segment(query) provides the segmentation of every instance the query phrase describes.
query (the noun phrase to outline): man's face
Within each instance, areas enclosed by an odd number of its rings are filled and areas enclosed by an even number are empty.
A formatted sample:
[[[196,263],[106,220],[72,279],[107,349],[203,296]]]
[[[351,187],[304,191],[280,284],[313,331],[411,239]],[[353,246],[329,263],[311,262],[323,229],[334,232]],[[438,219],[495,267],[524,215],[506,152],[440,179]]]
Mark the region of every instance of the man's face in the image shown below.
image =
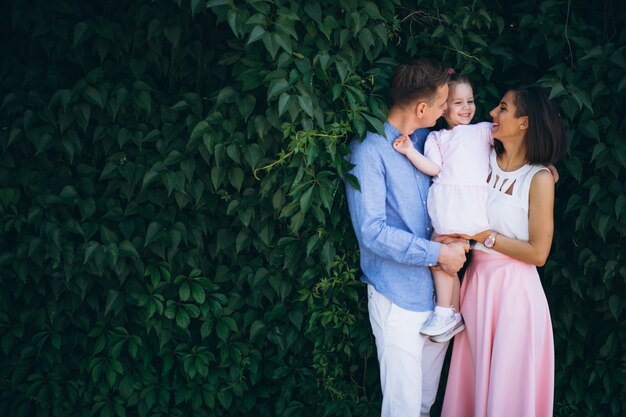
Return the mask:
[[[436,121],[440,118],[447,107],[447,100],[449,89],[447,83],[438,88],[436,94],[435,98],[426,103],[423,113],[422,117],[422,121],[423,127],[431,127],[435,125]]]

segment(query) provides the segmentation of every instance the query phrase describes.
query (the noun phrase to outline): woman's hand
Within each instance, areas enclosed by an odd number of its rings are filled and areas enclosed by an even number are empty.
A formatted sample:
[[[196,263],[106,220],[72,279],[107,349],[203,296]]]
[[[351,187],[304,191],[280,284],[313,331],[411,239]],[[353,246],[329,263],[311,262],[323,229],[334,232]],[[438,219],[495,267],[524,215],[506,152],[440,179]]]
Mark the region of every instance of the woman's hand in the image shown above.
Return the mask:
[[[460,234],[454,236],[469,240],[474,240],[482,243],[489,235],[492,231],[493,230],[485,230],[474,235]]]
[[[462,235],[437,235],[432,238],[432,240],[443,244],[458,243],[462,244],[465,252],[467,253],[470,249],[469,239],[461,236]]]

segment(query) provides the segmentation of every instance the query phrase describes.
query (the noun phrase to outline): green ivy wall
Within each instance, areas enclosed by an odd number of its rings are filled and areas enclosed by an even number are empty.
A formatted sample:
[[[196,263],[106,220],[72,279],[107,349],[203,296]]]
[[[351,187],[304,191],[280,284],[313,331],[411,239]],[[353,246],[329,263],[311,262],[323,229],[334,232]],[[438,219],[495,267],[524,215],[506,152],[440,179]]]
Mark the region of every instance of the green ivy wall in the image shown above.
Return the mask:
[[[549,262],[542,272],[554,322],[557,362],[555,416],[621,416],[626,414],[625,236],[626,228],[626,99],[626,6],[617,0],[592,4],[578,0],[498,2],[494,1],[309,0],[180,0],[128,1],[16,0],[4,4],[0,23],[0,416],[377,416],[380,400],[375,354],[358,267],[358,251],[349,220],[341,179],[349,168],[344,161],[348,139],[380,127],[386,113],[386,84],[394,66],[414,56],[434,56],[474,81],[481,121],[509,86],[537,81],[549,87],[569,126],[571,151],[558,168],[555,242]]]

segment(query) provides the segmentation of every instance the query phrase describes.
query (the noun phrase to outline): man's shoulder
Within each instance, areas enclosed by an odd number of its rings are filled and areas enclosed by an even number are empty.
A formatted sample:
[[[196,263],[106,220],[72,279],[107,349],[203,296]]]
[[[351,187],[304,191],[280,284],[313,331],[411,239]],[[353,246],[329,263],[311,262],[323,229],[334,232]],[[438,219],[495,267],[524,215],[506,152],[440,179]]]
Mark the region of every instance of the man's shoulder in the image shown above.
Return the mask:
[[[418,128],[410,135],[417,138],[420,138],[428,136],[432,131],[431,129],[426,127],[421,127],[423,128]]]
[[[435,130],[428,132],[427,136],[427,140],[437,140],[451,131],[445,129],[441,129],[439,130]]]
[[[353,151],[357,150],[366,151],[374,151],[380,149],[388,144],[386,137],[376,133],[367,131],[364,138],[355,138],[351,141],[350,145]]]

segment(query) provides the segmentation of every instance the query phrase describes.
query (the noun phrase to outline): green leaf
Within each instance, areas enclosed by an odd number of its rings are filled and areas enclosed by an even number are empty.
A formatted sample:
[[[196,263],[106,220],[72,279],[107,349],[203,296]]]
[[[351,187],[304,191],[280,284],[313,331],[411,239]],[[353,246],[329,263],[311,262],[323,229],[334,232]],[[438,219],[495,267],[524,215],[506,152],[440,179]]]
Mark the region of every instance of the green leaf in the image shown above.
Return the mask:
[[[578,182],[580,182],[582,177],[582,165],[581,161],[577,158],[576,157],[572,157],[565,160],[564,163],[567,169]]]
[[[107,294],[104,313],[105,317],[118,303],[118,301],[121,301],[120,297],[121,293],[117,290],[112,289],[108,291],[107,290]]]
[[[106,342],[105,338],[103,334],[101,334],[96,340],[95,345],[94,343],[93,355],[95,355],[103,350],[105,346]]]
[[[282,93],[279,99],[278,108],[279,117],[280,116],[286,112],[293,101],[293,97],[286,93]]]
[[[182,31],[178,25],[165,25],[163,32],[165,36],[172,45],[174,47],[179,47],[180,39]],[[193,3],[192,6],[192,13],[195,15],[193,12]]]
[[[122,255],[131,257],[132,258],[136,260],[140,259],[139,255],[136,249],[133,244],[129,241],[127,240],[123,240],[119,245],[119,250]]]
[[[147,229],[146,234],[144,241],[144,247],[145,247],[149,245],[155,241],[161,236],[163,228],[160,224],[154,221],[149,224],[149,225]]]
[[[373,129],[373,130],[379,134],[384,136],[384,122],[373,115],[370,114],[366,112],[362,112],[361,114],[367,121]]]
[[[195,16],[203,2],[203,0],[191,0],[191,6],[192,16]],[[207,6],[205,7],[210,7],[207,3]]]
[[[190,322],[190,318],[187,312],[183,309],[179,309],[176,315],[176,324],[180,327],[184,329],[185,329],[189,326]]]
[[[297,99],[300,106],[308,116],[313,117],[313,106],[311,98],[307,93],[307,95],[303,95],[297,96]]]
[[[249,37],[247,44],[249,44],[253,43],[258,40],[266,33],[265,29],[261,26],[256,25],[252,30]]]
[[[300,198],[300,208],[303,213],[307,212],[311,204],[312,200],[312,195],[314,188],[314,186],[310,186],[302,195]]]
[[[244,178],[244,173],[242,169],[238,167],[236,167],[229,170],[229,180],[232,186],[240,192],[241,188]]]
[[[344,83],[347,75],[348,73],[348,63],[345,61],[341,59],[336,59],[335,64],[342,83]]]
[[[195,283],[191,283],[190,285],[191,291],[191,295],[194,301],[199,304],[203,304],[205,302],[206,298],[206,293],[204,289],[199,285]]]
[[[368,28],[363,28],[359,34],[358,37],[359,42],[363,49],[367,51],[374,47],[375,43],[373,38],[372,33]]]
[[[275,40],[271,33],[267,32],[262,36],[262,40],[266,49],[269,53],[272,60],[275,60],[279,47],[279,46]]]
[[[248,95],[242,98],[237,96],[236,104],[239,111],[246,121],[247,121],[250,116],[254,110],[256,102],[256,98],[252,95]]]
[[[280,78],[271,81],[268,88],[268,100],[279,95],[281,93],[287,90],[287,89],[289,85],[287,80],[282,78]]]
[[[99,248],[100,244],[99,243],[94,241],[89,241],[85,246],[84,253],[84,257],[83,264],[86,264],[91,259],[94,254],[95,250]]]
[[[150,93],[147,91],[139,91],[137,94],[139,106],[141,108],[148,114],[152,113],[151,112],[152,106],[152,101]]]
[[[232,0],[210,0],[206,3],[206,7],[208,8],[212,8],[225,5],[229,5],[232,6]]]
[[[616,198],[615,203],[615,217],[616,219],[620,219],[620,218],[625,211],[626,213],[626,198],[624,195],[620,195]]]
[[[228,86],[221,89],[217,97],[217,104],[227,103],[231,103],[232,102],[236,99],[237,95],[237,93],[233,87],[229,86]]]
[[[371,1],[367,1],[364,6],[363,9],[367,14],[370,18],[379,19],[383,19],[383,17],[381,14],[379,9],[375,3]]]
[[[97,105],[98,106],[102,109],[104,108],[104,102],[102,96],[99,91],[95,88],[91,86],[87,86],[83,92],[83,93],[86,99],[93,104]]]
[[[80,43],[84,42],[87,38],[87,31],[89,27],[85,22],[81,22],[77,23],[74,29],[73,40],[73,48],[76,48]]]
[[[601,215],[599,220],[598,221],[598,230],[603,241],[606,240],[606,236],[608,232],[611,228],[614,223],[613,219],[607,215]]]
[[[276,43],[278,45],[287,52],[287,53],[292,54],[292,43],[291,38],[287,35],[283,33],[274,33],[273,32],[272,37]]]
[[[229,390],[219,390],[217,396],[218,400],[224,409],[228,410],[231,406],[232,402],[232,392]]]
[[[228,336],[230,332],[228,326],[223,319],[217,323],[216,328],[216,333],[220,340],[224,342],[228,341]]]
[[[322,24],[321,22],[321,18],[322,14],[320,4],[317,2],[306,2],[304,6],[304,10],[306,14],[314,20],[318,25],[318,26]]]
[[[190,286],[188,282],[184,282],[179,288],[179,296],[182,301],[186,301],[189,300],[191,293]]]
[[[200,136],[206,132],[210,131],[210,127],[208,123],[206,121],[202,120],[203,121],[198,122],[194,128],[190,136],[190,139],[193,140]]]

